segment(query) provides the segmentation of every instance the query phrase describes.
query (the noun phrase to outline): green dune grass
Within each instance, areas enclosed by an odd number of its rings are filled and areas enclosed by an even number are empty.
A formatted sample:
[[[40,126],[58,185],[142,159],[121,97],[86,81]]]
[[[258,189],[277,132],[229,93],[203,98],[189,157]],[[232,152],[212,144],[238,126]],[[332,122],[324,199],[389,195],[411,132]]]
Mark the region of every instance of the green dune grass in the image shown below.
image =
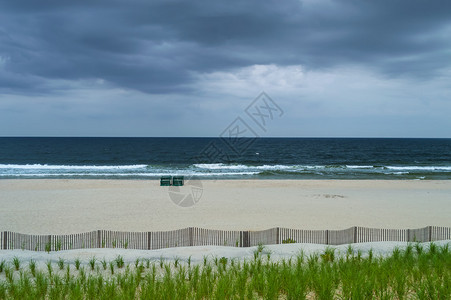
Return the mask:
[[[418,244],[411,244],[402,250],[397,248],[388,256],[375,257],[371,251],[365,256],[349,247],[347,253],[339,254],[332,248],[327,248],[324,252],[306,256],[302,254],[288,259],[275,261],[259,247],[255,252],[253,259],[245,260],[229,259],[225,257],[206,258],[198,264],[178,259],[170,262],[162,260],[154,261],[139,259],[130,264],[125,264],[123,258],[119,256],[113,261],[107,262],[93,258],[85,265],[81,264],[79,259],[72,262],[59,260],[54,269],[50,261],[40,269],[32,259],[28,262],[20,261],[15,257],[12,261],[1,261],[0,266],[0,299],[197,299],[451,299],[451,252],[448,245],[438,246],[432,243],[427,249]]]

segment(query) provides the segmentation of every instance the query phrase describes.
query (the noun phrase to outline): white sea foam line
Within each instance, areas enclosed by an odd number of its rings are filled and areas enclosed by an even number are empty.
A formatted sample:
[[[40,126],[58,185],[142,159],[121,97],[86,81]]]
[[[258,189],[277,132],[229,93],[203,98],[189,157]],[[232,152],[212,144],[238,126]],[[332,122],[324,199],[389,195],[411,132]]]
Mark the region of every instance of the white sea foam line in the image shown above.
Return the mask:
[[[196,173],[174,172],[168,172],[166,173],[39,173],[7,174],[0,174],[0,177],[42,177],[55,176],[53,177],[60,176],[89,176],[93,177],[100,176],[116,176],[120,177],[131,176],[155,177],[160,176],[171,175],[178,176],[176,175],[191,176],[218,176],[241,175],[254,175],[260,172],[240,172],[238,173],[234,172],[212,173]]]
[[[257,166],[256,169],[271,170],[288,169],[292,169],[300,167],[296,165],[291,166],[287,165],[263,165],[261,166]]]
[[[228,165],[220,163],[214,164],[194,164],[193,166],[198,168],[207,169],[213,169],[217,170],[222,169],[247,169],[270,170],[291,170],[314,169],[341,169],[345,168],[350,169],[370,169],[372,170],[379,169],[406,170],[451,170],[451,166],[383,166],[361,165],[279,165],[260,165],[256,166],[246,165]]]
[[[417,170],[436,171],[440,170],[447,171],[451,171],[451,166],[386,166],[385,168],[393,170]]]
[[[384,168],[392,170],[415,170],[434,171],[436,170],[451,171],[451,166],[385,166],[377,167],[366,165],[362,166],[356,165],[339,165],[335,166],[317,165],[261,165],[257,166],[241,165],[227,165],[220,163],[216,164],[194,164],[195,167],[203,169],[222,170],[268,170],[291,170],[314,169],[332,169],[336,168],[339,169],[343,168],[356,169],[379,169]],[[55,165],[29,164],[25,165],[11,164],[0,164],[0,169],[15,170],[136,170],[150,167],[143,164],[139,165],[110,165],[106,166],[86,165],[79,166],[77,165]]]
[[[216,163],[218,164],[194,164],[195,167],[203,169],[215,169],[213,170],[220,169],[242,169],[249,168],[249,166],[243,165],[227,165],[220,163]]]
[[[346,168],[353,169],[372,169],[375,167],[373,166],[368,166],[362,165],[364,166],[354,165],[345,165]]]
[[[45,170],[65,170],[69,169],[80,170],[98,170],[119,169],[123,170],[126,169],[142,169],[147,167],[147,165],[128,165],[106,166],[84,165],[83,166],[71,165],[53,165],[31,164],[24,165],[10,164],[0,164],[0,169],[25,169],[34,170],[38,169]]]
[[[324,168],[324,166],[315,166],[293,165],[259,165],[255,166],[249,165],[228,165],[220,163],[215,163],[217,164],[194,164],[193,166],[197,168],[206,169],[211,169],[215,170],[226,169],[247,170],[247,169],[254,170],[272,170],[291,169],[295,170],[302,169],[309,169]]]

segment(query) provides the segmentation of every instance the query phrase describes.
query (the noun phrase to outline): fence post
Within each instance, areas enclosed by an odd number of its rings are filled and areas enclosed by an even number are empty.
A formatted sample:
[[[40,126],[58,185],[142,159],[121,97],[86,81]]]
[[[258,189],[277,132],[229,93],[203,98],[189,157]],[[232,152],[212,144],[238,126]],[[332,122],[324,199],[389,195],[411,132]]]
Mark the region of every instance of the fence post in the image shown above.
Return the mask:
[[[193,238],[193,227],[189,227],[189,246],[193,246],[194,245]]]
[[[147,242],[147,249],[150,250],[151,250],[151,232],[147,232],[148,239]]]
[[[326,245],[329,245],[329,230],[327,230],[325,231],[326,237]]]
[[[52,250],[51,235],[48,235],[48,241],[50,252]]]
[[[355,226],[353,227],[354,233],[353,242],[356,243],[357,243],[357,226]]]
[[[407,229],[407,242],[410,242],[410,229]]]
[[[280,229],[278,226],[276,229],[276,244],[280,244]]]
[[[97,248],[101,248],[101,231],[99,230],[97,230]]]
[[[428,241],[431,242],[432,240],[432,226],[428,226]]]
[[[250,246],[250,242],[249,231],[240,231],[240,238],[242,242],[241,247],[248,247]]]
[[[8,232],[6,231],[4,231],[3,242],[3,249],[6,250],[7,250],[7,240]]]

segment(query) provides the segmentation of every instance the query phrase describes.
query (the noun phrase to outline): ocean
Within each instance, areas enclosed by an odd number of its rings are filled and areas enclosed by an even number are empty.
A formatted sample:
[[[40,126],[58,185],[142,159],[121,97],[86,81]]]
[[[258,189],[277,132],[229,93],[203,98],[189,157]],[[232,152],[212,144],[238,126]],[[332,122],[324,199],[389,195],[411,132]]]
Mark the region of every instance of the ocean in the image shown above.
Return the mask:
[[[348,138],[245,138],[231,139],[209,138],[44,138],[2,137],[0,141],[0,179],[33,178],[134,179],[156,179],[163,175],[176,175],[193,176],[202,179],[413,179],[424,180],[451,179],[451,139]]]

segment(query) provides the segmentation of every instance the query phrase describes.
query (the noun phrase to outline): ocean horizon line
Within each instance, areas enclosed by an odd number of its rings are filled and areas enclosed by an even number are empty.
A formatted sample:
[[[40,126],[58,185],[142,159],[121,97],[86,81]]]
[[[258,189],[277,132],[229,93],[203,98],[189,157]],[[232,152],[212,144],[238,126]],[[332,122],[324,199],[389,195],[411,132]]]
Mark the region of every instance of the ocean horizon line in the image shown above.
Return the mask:
[[[216,136],[0,136],[0,138],[119,138],[124,139],[131,138],[129,139],[142,138],[155,138],[178,139],[188,138],[193,139],[221,139],[224,137]],[[255,137],[235,137],[233,138],[256,139],[254,138],[261,139],[426,139],[424,140],[431,139],[451,139],[451,137],[370,137],[354,137],[348,136],[350,137],[342,136],[344,137],[310,136],[295,137],[291,136],[259,136]]]

